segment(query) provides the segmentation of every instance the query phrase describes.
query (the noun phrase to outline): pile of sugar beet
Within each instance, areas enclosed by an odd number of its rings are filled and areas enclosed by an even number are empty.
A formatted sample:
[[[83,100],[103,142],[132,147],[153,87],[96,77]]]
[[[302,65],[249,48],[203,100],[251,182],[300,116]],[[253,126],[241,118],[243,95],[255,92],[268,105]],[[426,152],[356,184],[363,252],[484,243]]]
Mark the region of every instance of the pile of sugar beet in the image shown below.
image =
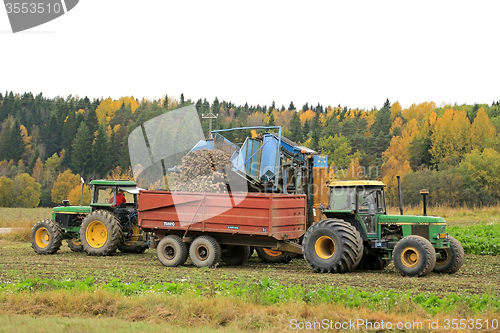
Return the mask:
[[[222,150],[210,150],[202,149],[189,153],[182,158],[182,163],[179,167],[180,171],[172,176],[174,183],[170,188],[178,191],[197,192],[224,193],[228,192],[227,183],[227,174],[224,168],[230,165],[230,155]]]

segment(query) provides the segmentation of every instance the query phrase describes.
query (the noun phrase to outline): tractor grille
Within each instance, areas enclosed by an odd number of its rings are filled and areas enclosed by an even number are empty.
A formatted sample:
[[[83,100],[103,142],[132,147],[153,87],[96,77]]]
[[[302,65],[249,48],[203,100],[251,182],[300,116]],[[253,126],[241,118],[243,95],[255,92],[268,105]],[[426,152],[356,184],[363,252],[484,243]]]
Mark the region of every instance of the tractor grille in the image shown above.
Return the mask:
[[[413,225],[412,228],[412,235],[416,235],[421,236],[429,240],[429,226],[427,225]]]

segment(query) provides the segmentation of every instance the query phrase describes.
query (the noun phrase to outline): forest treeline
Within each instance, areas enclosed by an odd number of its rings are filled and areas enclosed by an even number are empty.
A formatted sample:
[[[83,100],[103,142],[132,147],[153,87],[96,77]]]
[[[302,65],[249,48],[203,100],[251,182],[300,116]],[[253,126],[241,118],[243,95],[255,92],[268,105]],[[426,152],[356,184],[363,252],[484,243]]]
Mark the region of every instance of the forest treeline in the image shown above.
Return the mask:
[[[9,207],[51,206],[68,197],[73,205],[78,203],[82,176],[86,180],[104,178],[132,178],[127,143],[128,134],[143,122],[164,113],[188,104],[195,104],[204,132],[208,133],[208,120],[201,117],[211,112],[219,116],[213,120],[213,130],[245,126],[282,125],[284,136],[328,156],[331,176],[341,179],[379,179],[388,184],[387,197],[390,204],[397,204],[396,175],[402,176],[404,204],[416,205],[420,202],[419,190],[425,188],[430,191],[429,200],[431,204],[478,206],[496,204],[500,199],[500,103],[465,105],[436,105],[433,101],[415,104],[403,109],[398,102],[385,101],[379,109],[365,109],[307,104],[297,108],[292,101],[288,106],[236,105],[230,102],[185,99],[182,93],[179,99],[166,95],[158,100],[138,100],[129,96],[118,99],[92,99],[75,96],[48,98],[41,94],[5,92],[0,94],[0,206]],[[87,192],[85,201],[89,200]]]

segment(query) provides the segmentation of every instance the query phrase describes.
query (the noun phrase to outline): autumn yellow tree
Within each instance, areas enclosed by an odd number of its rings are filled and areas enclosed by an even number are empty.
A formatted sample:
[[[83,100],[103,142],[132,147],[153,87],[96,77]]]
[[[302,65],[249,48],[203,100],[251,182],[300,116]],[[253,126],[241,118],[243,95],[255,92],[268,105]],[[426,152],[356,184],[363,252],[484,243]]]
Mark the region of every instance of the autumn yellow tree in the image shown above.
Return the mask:
[[[63,200],[67,199],[70,192],[73,188],[81,184],[81,179],[79,175],[73,174],[69,169],[61,174],[59,174],[52,188],[51,195],[52,202],[59,203]]]
[[[41,189],[41,185],[35,181],[36,180],[27,173],[23,173],[16,176],[14,180],[13,193],[12,193],[14,200],[13,206],[15,207],[32,208],[37,207],[40,202]]]
[[[432,127],[432,134],[431,138],[432,146],[430,150],[432,161],[440,170],[445,169],[451,166],[456,166],[461,160],[463,156],[471,151],[471,145],[470,134],[471,126],[465,111],[456,111],[451,108],[446,110],[442,116],[436,119]],[[432,122],[432,114],[431,119]]]
[[[497,134],[496,129],[491,122],[484,108],[479,108],[471,128],[470,134],[471,138],[471,149],[476,149],[481,151],[486,148],[490,148],[494,147]]]
[[[77,185],[72,189],[71,190],[68,195],[68,198],[70,205],[79,205],[81,202],[82,193],[82,189],[81,185]],[[86,185],[84,185],[83,194],[83,205],[90,205],[91,197],[91,193],[90,188]]]
[[[391,140],[390,145],[386,151],[382,155],[384,162],[381,168],[382,176],[382,181],[386,184],[387,188],[386,192],[389,204],[394,204],[397,196],[397,175],[402,177],[411,171],[410,160],[410,147],[412,142],[418,133],[417,119],[412,119],[402,131],[401,135],[394,136]],[[402,126],[402,122],[396,120],[401,118],[397,118],[393,124],[393,128],[396,126]]]
[[[99,105],[96,110],[96,114],[99,122],[98,124],[109,123],[113,117],[115,113],[122,105],[129,106],[133,114],[138,107],[139,107],[139,103],[131,95],[131,97],[126,96],[121,98],[118,100],[114,100],[110,98],[103,100]]]
[[[312,120],[316,115],[316,113],[312,110],[307,110],[299,115],[299,116],[302,126],[304,126],[305,122],[309,120]]]

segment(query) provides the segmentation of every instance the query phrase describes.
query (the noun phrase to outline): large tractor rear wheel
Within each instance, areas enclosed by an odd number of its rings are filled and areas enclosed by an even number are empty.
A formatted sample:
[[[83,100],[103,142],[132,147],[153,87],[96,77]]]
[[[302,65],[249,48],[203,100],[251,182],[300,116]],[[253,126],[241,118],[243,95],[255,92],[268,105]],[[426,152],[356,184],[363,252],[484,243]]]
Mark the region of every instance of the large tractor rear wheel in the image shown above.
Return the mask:
[[[106,211],[100,210],[102,211],[97,211],[90,214],[83,220],[80,231],[80,237],[82,245],[86,253],[90,255],[101,256],[110,255],[114,253],[122,240],[122,234],[119,222],[114,215]]]
[[[257,247],[255,248],[259,257],[263,262],[270,263],[287,263],[291,261],[293,257],[291,253],[285,252],[269,249],[267,248]]]
[[[416,276],[420,277],[428,275],[434,268],[436,263],[436,255],[433,246],[428,240],[423,237],[415,235],[410,235],[400,240],[396,245],[393,252],[393,259],[395,267],[402,275],[409,276]]]
[[[243,265],[248,259],[250,255],[250,246],[248,246],[234,245],[236,246],[228,247],[225,252],[222,253],[221,257],[222,261],[228,265],[238,266],[239,265]]]
[[[199,236],[191,243],[189,251],[189,255],[191,260],[196,267],[213,267],[217,266],[221,259],[221,248],[219,243],[213,237],[209,236]]]
[[[361,236],[357,230],[346,221],[335,219],[326,219],[315,224],[309,228],[305,234],[302,242],[304,257],[309,265],[317,272],[324,273],[344,273],[353,270],[359,262],[360,252],[363,253],[363,248]]]
[[[67,239],[66,241],[69,248],[74,252],[83,252],[84,250],[82,245],[81,242],[76,239]]]
[[[436,253],[440,253],[441,257],[440,259],[436,259],[436,264],[433,271],[437,273],[443,273],[452,274],[458,271],[463,265],[465,260],[465,256],[463,248],[461,244],[454,237],[448,236],[450,243],[450,247],[443,249],[435,249]]]
[[[60,226],[53,220],[46,219],[38,222],[33,226],[31,233],[31,241],[32,247],[36,253],[41,254],[53,254],[57,252],[60,248],[62,243],[63,235]]]
[[[188,248],[187,244],[183,242],[181,237],[176,235],[169,235],[161,239],[156,248],[157,252],[157,256],[160,262],[164,265],[168,267],[176,267],[184,264],[187,259],[188,255]]]

